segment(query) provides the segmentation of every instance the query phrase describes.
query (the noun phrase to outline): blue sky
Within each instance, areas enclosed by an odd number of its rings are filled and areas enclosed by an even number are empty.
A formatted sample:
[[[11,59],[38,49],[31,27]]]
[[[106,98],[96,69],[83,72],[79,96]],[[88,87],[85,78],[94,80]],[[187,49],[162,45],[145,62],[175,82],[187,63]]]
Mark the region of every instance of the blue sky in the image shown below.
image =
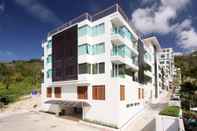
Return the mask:
[[[47,33],[51,30],[69,20],[85,12],[93,13],[103,9],[114,4],[117,0],[58,0],[54,1],[50,0],[0,0],[0,61],[4,61],[20,59],[24,59],[39,58],[42,56],[42,51],[41,44],[42,40],[46,38]],[[124,9],[126,13],[131,19],[136,28],[144,35],[142,36],[156,35],[159,40],[162,47],[173,47],[175,51],[180,52],[185,52],[192,51],[197,49],[197,0],[120,0],[122,8]]]

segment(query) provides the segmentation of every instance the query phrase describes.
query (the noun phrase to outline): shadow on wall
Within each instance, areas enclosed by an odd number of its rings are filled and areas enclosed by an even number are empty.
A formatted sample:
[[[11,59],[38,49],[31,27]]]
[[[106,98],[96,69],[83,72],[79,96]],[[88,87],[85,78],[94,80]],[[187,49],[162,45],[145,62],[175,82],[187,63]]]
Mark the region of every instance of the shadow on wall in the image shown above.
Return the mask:
[[[156,131],[156,120],[154,119],[148,123],[141,131]]]
[[[178,120],[176,120],[164,131],[179,131],[179,125]]]

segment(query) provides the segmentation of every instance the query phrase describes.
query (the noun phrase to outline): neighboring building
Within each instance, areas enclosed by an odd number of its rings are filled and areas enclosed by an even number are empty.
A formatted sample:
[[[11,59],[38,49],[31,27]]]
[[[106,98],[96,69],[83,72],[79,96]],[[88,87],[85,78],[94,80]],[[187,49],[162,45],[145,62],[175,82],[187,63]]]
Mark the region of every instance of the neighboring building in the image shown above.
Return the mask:
[[[44,81],[42,85],[42,96],[43,110],[49,111],[57,104],[61,105],[61,110],[67,113],[77,113],[81,114],[81,119],[98,123],[118,128],[120,128],[138,113],[142,111],[146,100],[158,98],[158,61],[158,52],[160,49],[159,43],[155,37],[148,39],[146,39],[144,43],[135,32],[129,23],[128,18],[117,4],[113,6],[93,15],[86,13],[72,20],[48,34],[47,41],[42,44],[44,51],[44,55],[42,58],[44,61]]]
[[[174,74],[174,84],[177,88],[178,87],[182,84],[182,77],[181,72],[181,68],[175,67]]]
[[[159,71],[159,61],[160,55],[159,57],[160,49],[161,51],[160,45],[156,37],[150,37],[143,40],[144,42],[144,47],[145,51],[144,56],[144,63],[145,67],[144,71],[145,79],[145,84],[146,84],[148,85],[147,87],[146,89],[148,93],[149,94],[145,96],[151,96],[151,98],[158,98],[160,93],[161,88],[162,88],[160,84],[161,82],[161,80],[159,76],[160,72]]]
[[[173,49],[171,48],[163,48],[160,54],[160,64],[163,69],[165,73],[165,77],[168,82],[167,83],[168,87],[165,88],[169,89],[167,88],[172,88],[173,84],[174,72],[175,65],[174,64],[174,60]]]

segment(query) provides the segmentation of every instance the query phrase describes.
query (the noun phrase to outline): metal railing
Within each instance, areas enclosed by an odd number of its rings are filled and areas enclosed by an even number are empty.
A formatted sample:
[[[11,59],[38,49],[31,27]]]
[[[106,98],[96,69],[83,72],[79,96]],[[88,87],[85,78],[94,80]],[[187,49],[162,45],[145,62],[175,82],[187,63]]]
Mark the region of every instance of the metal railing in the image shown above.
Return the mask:
[[[82,21],[87,19],[87,20],[91,21],[95,21],[99,19],[109,15],[116,12],[119,12],[128,23],[130,25],[129,19],[125,13],[122,9],[118,4],[116,4],[99,12],[93,15],[88,14],[90,13],[85,13],[81,15],[80,16],[75,18],[71,20],[59,27],[58,27],[50,32],[49,31],[48,36],[50,36],[55,33],[63,30],[67,27],[68,27]],[[131,25],[132,28],[133,30],[133,28]],[[135,32],[135,27],[134,30]]]

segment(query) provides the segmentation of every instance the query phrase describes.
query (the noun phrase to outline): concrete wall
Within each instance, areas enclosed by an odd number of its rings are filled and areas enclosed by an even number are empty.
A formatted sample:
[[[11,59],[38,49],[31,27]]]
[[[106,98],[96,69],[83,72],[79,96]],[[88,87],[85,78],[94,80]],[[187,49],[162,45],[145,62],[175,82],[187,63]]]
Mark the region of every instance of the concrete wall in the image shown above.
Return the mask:
[[[158,115],[156,118],[156,131],[185,131],[183,123],[183,120],[177,117],[165,116]]]

